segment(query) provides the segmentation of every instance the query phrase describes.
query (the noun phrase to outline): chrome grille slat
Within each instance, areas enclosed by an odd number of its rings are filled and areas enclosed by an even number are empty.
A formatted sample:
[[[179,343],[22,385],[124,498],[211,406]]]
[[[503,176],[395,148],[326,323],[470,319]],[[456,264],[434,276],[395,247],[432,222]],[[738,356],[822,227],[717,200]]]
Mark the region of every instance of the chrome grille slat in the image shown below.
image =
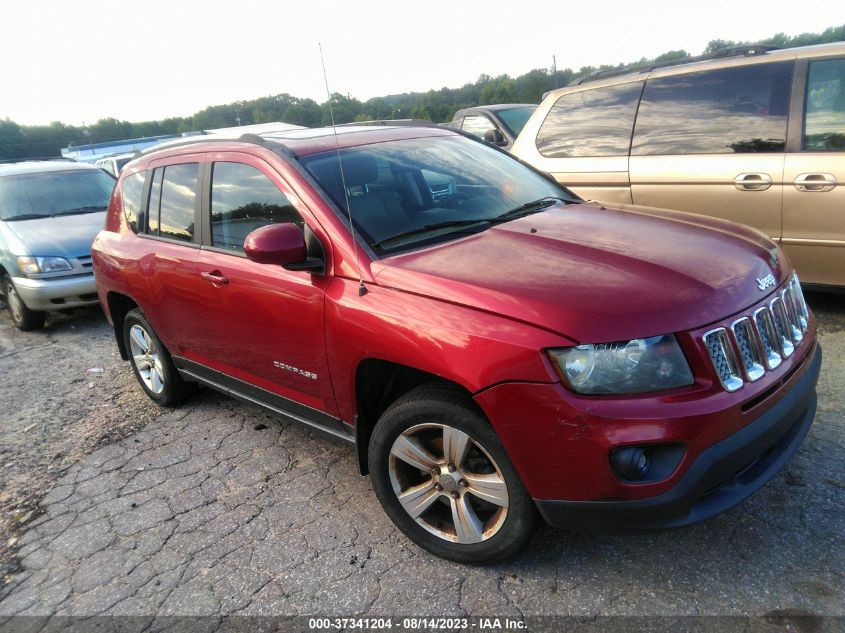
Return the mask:
[[[797,310],[793,291],[790,284],[787,288],[781,291],[780,297],[785,309],[790,329],[792,341],[797,344],[803,339],[803,333]]]
[[[763,376],[765,372],[764,365],[764,357],[762,349],[762,344],[759,340],[749,318],[743,317],[733,323],[731,328],[740,353],[741,359],[745,373],[747,379],[752,382]]]
[[[790,286],[793,292],[793,296],[795,300],[802,331],[806,331],[809,323],[809,311],[803,293],[798,276],[794,273],[790,282]]]
[[[735,391],[743,385],[736,356],[725,328],[717,328],[704,334],[703,338],[708,350],[711,360],[722,385],[729,392]]]
[[[761,343],[768,370],[773,370],[781,364],[782,360],[779,347],[777,344],[777,335],[772,316],[768,308],[762,307],[754,312],[753,319],[759,339]]]
[[[790,328],[784,305],[779,296],[775,297],[770,303],[770,308],[780,344],[781,351],[784,357],[789,357],[794,351],[794,346],[790,337]]]

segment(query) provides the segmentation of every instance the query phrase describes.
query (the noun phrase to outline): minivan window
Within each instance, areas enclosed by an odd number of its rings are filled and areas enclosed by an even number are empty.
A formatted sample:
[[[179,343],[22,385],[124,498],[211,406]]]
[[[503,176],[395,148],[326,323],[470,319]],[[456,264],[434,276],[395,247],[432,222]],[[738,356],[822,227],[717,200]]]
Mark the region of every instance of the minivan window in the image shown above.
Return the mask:
[[[638,112],[631,154],[636,155],[658,155],[781,152],[785,151],[785,144],[793,62],[779,62],[713,70],[652,79],[647,82]]]
[[[637,106],[642,91],[643,81],[590,89],[563,95],[552,107],[539,130],[536,141],[537,149],[543,156],[553,158],[579,157],[623,156],[628,154]]]
[[[6,176],[0,179],[0,220],[6,221],[105,211],[114,185],[114,178],[99,169],[77,170],[55,171]]]
[[[128,224],[134,232],[138,232],[138,219],[140,214],[145,176],[145,172],[138,172],[125,178],[122,183],[122,194],[124,213]]]
[[[160,208],[159,220],[156,227],[160,236],[183,241],[192,241],[194,233],[194,220],[198,163],[189,163],[165,166],[161,179]],[[153,233],[153,220],[155,212],[151,205],[150,226]],[[156,169],[156,177],[161,170]],[[156,182],[155,177],[153,187]]]
[[[812,151],[827,150],[845,150],[845,59],[810,61],[807,89],[805,116],[804,149]]]
[[[289,200],[267,176],[254,167],[242,163],[224,162],[217,162],[213,164],[211,194],[211,229],[213,246],[242,252],[246,236],[255,229],[270,224],[288,222],[303,226],[302,219]]]

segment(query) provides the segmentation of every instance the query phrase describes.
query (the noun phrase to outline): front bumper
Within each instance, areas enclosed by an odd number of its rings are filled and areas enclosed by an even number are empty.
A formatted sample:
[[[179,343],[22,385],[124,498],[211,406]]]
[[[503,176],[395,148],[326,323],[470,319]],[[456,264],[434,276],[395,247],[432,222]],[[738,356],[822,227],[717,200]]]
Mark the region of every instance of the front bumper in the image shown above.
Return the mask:
[[[65,278],[59,277],[44,279],[32,279],[21,277],[14,277],[13,282],[18,295],[30,310],[39,311],[53,311],[95,304],[99,302],[93,273]]]
[[[744,428],[702,451],[673,487],[660,495],[625,501],[568,501],[535,499],[535,503],[545,520],[555,526],[569,528],[599,528],[664,529],[694,524],[713,517],[742,502],[769,481],[795,453],[809,430],[816,410],[815,388],[820,369],[822,356],[820,347],[816,345],[806,369],[785,395],[770,409]]]

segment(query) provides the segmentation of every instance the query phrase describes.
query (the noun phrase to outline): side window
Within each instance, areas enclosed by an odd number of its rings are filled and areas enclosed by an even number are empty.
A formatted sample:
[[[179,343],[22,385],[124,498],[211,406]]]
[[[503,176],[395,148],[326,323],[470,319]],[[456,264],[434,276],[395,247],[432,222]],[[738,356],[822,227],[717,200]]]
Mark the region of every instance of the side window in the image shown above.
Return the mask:
[[[485,116],[481,115],[469,115],[464,118],[461,129],[479,138],[483,139],[485,134],[487,131],[496,129],[492,121]]]
[[[538,150],[543,156],[553,158],[582,157],[623,156],[628,154],[637,106],[644,82],[631,83],[586,90],[563,95],[550,110],[537,135],[536,144]]]
[[[804,149],[811,151],[836,150],[841,151],[845,150],[845,59],[810,61],[806,95],[804,141]]]
[[[138,219],[141,213],[141,207],[144,183],[145,181],[145,172],[141,171],[131,175],[125,178],[122,183],[122,194],[124,213],[128,224],[133,232],[138,232]]]
[[[147,216],[147,233],[154,235],[159,235],[159,217],[161,194],[161,187],[162,177],[164,169],[160,167],[154,170],[149,200]]]
[[[784,152],[790,93],[794,62],[781,62],[720,69],[654,79],[647,82],[638,114],[631,155],[655,155]]]
[[[199,163],[188,163],[156,168],[153,173],[148,210],[148,234],[189,242],[193,240],[197,177]]]
[[[295,223],[302,229],[303,220],[290,202],[269,178],[257,169],[246,164],[229,162],[217,162],[213,164],[211,191],[211,224],[212,246],[242,252],[245,238],[253,230],[269,224],[286,222]]]

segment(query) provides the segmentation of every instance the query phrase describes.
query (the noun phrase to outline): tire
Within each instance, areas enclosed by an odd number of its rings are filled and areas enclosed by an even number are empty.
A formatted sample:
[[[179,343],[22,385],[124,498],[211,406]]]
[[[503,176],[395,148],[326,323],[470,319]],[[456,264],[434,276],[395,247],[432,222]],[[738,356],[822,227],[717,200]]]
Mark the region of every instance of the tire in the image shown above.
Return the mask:
[[[15,326],[22,331],[28,331],[40,329],[44,327],[46,316],[45,312],[30,310],[19,296],[11,279],[7,274],[2,279],[3,287],[3,292],[9,313]]]
[[[424,386],[413,390],[392,404],[381,417],[372,434],[369,446],[369,462],[372,484],[378,498],[391,520],[416,544],[441,557],[461,563],[488,564],[514,555],[528,543],[537,525],[537,511],[498,437],[490,425],[463,395],[447,388]],[[452,458],[446,460],[444,445]]]
[[[123,326],[123,336],[129,360],[136,378],[141,386],[150,398],[162,406],[175,406],[186,400],[196,390],[196,385],[183,380],[174,366],[170,355],[141,311],[134,308],[125,315]]]

